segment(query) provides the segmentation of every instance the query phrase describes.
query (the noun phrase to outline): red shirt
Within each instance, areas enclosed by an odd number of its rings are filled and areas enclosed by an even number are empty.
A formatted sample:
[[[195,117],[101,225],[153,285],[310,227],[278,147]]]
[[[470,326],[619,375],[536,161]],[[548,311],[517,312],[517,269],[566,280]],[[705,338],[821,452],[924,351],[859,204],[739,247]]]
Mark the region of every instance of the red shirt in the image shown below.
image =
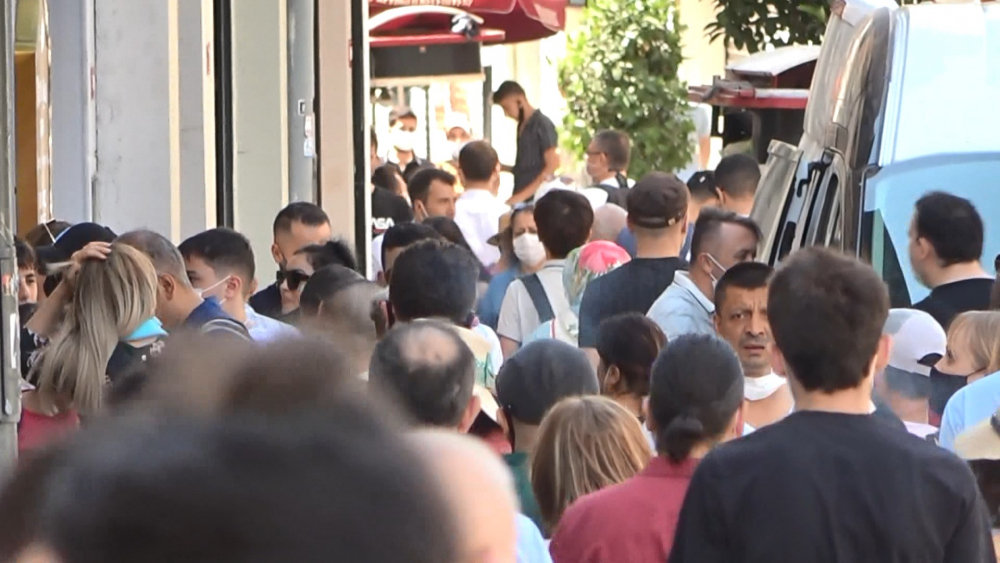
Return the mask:
[[[569,507],[561,519],[551,542],[550,549],[554,563],[601,563],[615,561],[634,563],[663,563],[669,555],[684,498],[698,460],[689,459],[675,466],[666,457],[656,456],[647,468],[630,480],[583,497]]]
[[[19,453],[37,449],[59,439],[78,428],[80,423],[78,415],[75,411],[70,411],[51,417],[23,409],[20,422],[18,426],[18,449]]]

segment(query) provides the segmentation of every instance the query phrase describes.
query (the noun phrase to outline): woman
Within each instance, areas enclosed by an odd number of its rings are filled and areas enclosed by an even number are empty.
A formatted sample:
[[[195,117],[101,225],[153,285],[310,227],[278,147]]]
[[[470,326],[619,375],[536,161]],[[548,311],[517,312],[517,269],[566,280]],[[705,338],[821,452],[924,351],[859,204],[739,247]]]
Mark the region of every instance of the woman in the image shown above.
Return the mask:
[[[333,240],[325,243],[307,246],[299,250],[289,259],[285,270],[281,273],[282,277],[279,281],[279,287],[282,293],[282,303],[287,304],[283,309],[283,314],[287,316],[299,310],[301,293],[311,276],[319,269],[333,265],[338,265],[357,272],[357,261],[351,248],[343,240]]]
[[[588,396],[565,399],[552,408],[542,422],[531,468],[532,486],[545,522],[550,531],[556,530],[564,511],[576,500],[585,495],[629,479],[642,470],[650,461],[651,453],[648,443],[636,418],[619,404],[605,397]]]
[[[643,403],[649,393],[652,366],[667,339],[658,325],[646,316],[636,313],[631,313],[613,317],[601,323],[597,343],[599,362],[597,372],[602,394],[616,401],[644,423]]]
[[[998,405],[982,393],[963,389],[966,385],[1000,372],[1000,311],[975,311],[961,314],[952,321],[948,331],[946,354],[931,370],[930,423],[941,426],[940,441],[942,446],[952,450],[955,437],[969,426],[989,417]]]
[[[492,279],[486,291],[481,298],[477,310],[477,314],[481,322],[496,330],[501,306],[509,285],[517,278],[538,272],[544,264],[546,256],[544,248],[538,238],[533,212],[533,205],[523,204],[515,207],[512,211],[500,219],[499,230],[495,243],[501,249],[501,259],[497,265]]]
[[[137,352],[144,361],[165,333],[154,316],[157,282],[156,273],[148,258],[139,251],[127,245],[111,244],[106,256],[82,261],[78,270],[72,266],[65,279],[73,286],[72,298],[65,318],[49,343],[41,352],[32,374],[37,382],[35,389],[24,392],[22,396],[22,420],[19,426],[19,449],[23,451],[38,447],[79,426],[78,414],[91,415],[101,410],[106,383],[109,379],[113,356],[123,354],[128,357]]]
[[[606,241],[593,241],[567,255],[563,272],[563,286],[571,308],[571,314],[555,318],[540,325],[526,340],[524,344],[540,339],[555,338],[574,346],[578,345],[579,328],[578,317],[585,290],[589,283],[630,261],[630,257],[626,251],[616,244]]]

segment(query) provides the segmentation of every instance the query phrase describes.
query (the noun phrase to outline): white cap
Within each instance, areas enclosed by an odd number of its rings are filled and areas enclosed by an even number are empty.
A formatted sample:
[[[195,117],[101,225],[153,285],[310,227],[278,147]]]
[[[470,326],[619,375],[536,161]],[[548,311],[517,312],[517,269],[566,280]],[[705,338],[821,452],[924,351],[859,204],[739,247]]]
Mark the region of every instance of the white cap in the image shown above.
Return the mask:
[[[932,316],[925,312],[912,309],[891,309],[883,333],[892,336],[893,343],[887,369],[890,368],[904,372],[926,376],[930,376],[930,369],[946,353],[947,337],[943,328]]]
[[[472,134],[471,125],[467,115],[458,113],[452,113],[447,115],[444,121],[444,130],[446,133],[456,128],[462,129],[470,135]]]

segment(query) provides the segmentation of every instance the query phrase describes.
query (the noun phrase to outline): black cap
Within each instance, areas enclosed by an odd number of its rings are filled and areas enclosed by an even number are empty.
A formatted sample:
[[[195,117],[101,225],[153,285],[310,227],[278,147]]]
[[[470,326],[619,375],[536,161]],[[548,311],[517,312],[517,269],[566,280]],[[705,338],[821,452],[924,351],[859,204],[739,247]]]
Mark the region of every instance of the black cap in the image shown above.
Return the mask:
[[[636,226],[653,229],[660,229],[670,227],[684,220],[687,216],[689,193],[688,187],[675,175],[654,171],[638,181],[634,187],[630,189],[627,198],[628,221]]]
[[[599,386],[595,372],[586,354],[577,348],[558,340],[540,340],[527,345],[515,354],[503,364],[496,382],[498,403],[514,418],[523,424],[539,425],[547,411],[563,398],[574,396],[599,394]]]
[[[69,261],[73,254],[92,242],[113,242],[117,236],[110,228],[94,223],[78,223],[68,228],[58,235],[52,245],[37,247],[36,252],[42,264],[52,264]]]

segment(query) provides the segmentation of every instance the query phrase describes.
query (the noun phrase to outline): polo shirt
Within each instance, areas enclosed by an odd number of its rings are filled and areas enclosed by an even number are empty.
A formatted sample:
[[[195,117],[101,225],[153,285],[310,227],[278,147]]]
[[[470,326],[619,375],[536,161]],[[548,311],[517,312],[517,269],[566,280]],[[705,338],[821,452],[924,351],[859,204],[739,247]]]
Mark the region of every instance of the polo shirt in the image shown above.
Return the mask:
[[[558,137],[554,123],[539,110],[535,110],[523,125],[518,135],[516,158],[513,168],[514,185],[513,193],[517,194],[522,191],[540,175],[545,167],[544,153],[558,144]]]
[[[967,429],[991,417],[1000,407],[1000,374],[994,373],[972,383],[961,389],[950,398],[944,410],[941,425],[939,438],[940,446],[954,452],[954,444],[956,437]]]
[[[462,232],[473,252],[482,264],[488,268],[500,260],[500,252],[498,247],[490,245],[487,241],[498,233],[499,220],[501,216],[508,212],[510,208],[497,197],[485,189],[474,188],[466,190],[457,200],[454,220]]]
[[[518,279],[510,284],[501,307],[497,333],[501,336],[522,344],[542,323],[532,300],[522,280]],[[555,316],[565,318],[572,313],[563,285],[564,260],[549,260],[537,274]]]
[[[260,314],[255,311],[247,304],[245,308],[246,320],[245,325],[250,335],[251,339],[256,342],[265,343],[287,338],[294,338],[299,335],[299,331],[294,327],[285,323]]]
[[[659,563],[666,561],[671,549],[683,501],[698,460],[690,459],[674,465],[666,457],[656,456],[644,470],[629,480],[582,497],[566,510],[552,539],[550,550],[555,563],[602,563],[606,562]]]
[[[663,330],[669,341],[685,334],[708,334],[712,335],[716,333],[712,319],[714,312],[714,303],[695,285],[687,271],[679,271],[675,273],[673,281],[664,293],[654,302],[647,315]]]
[[[535,496],[532,487],[530,476],[529,455],[525,452],[514,452],[503,456],[504,460],[514,477],[516,490],[521,509],[521,513],[531,519],[534,524],[541,530],[545,530],[544,522]]]

